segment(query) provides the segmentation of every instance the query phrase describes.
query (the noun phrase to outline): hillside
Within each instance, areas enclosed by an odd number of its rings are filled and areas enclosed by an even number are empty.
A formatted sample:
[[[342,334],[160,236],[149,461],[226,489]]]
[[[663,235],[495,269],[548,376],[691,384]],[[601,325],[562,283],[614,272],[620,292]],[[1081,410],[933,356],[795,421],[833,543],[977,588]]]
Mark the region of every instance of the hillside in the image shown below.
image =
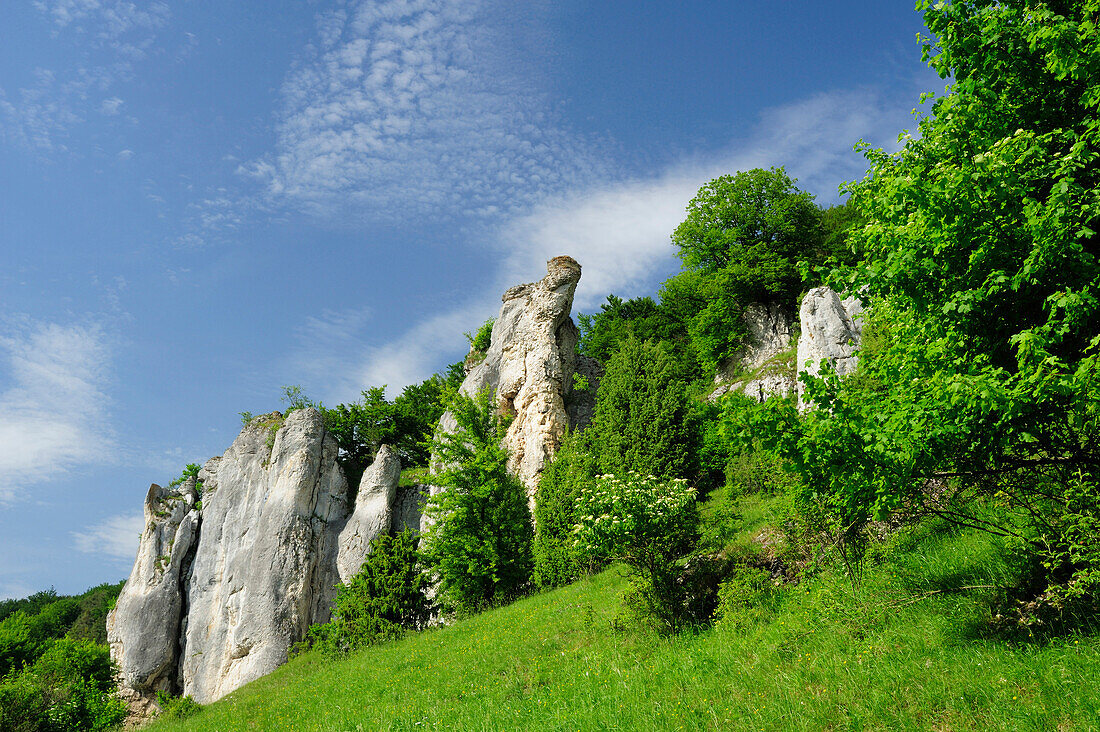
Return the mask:
[[[1089,730],[1100,728],[1100,638],[1087,633],[1046,640],[992,635],[987,631],[992,590],[950,591],[963,586],[1006,584],[1014,575],[989,537],[938,527],[899,533],[886,545],[857,587],[832,569],[777,592],[769,602],[736,612],[713,628],[664,639],[615,625],[625,583],[621,565],[562,589],[544,593],[457,623],[371,648],[336,662],[310,652],[182,721],[158,720],[149,730],[208,730],[621,729],[820,730],[824,729]],[[769,514],[771,500],[752,496],[740,502],[749,533]]]

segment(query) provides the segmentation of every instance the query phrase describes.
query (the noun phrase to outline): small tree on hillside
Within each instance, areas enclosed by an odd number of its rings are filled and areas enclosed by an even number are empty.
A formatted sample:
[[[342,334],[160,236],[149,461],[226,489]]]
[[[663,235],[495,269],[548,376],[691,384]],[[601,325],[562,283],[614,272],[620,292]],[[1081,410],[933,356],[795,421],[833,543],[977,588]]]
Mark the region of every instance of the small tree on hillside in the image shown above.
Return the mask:
[[[425,596],[427,581],[420,568],[415,535],[406,530],[396,535],[382,534],[375,539],[360,571],[345,584],[338,585],[332,620],[327,624],[310,626],[309,639],[324,652],[334,655],[341,655],[358,648],[401,636],[406,630],[422,628],[429,619],[430,605]]]
[[[562,586],[578,579],[590,566],[589,557],[578,548],[573,529],[577,522],[576,502],[581,490],[592,483],[596,474],[595,457],[588,448],[584,433],[574,433],[566,437],[552,462],[543,470],[536,493],[533,578],[536,585],[543,588]]]
[[[800,190],[782,168],[750,170],[716,178],[702,187],[688,205],[686,218],[675,230],[672,237],[685,271],[666,282],[661,294],[662,310],[680,315],[703,364],[714,370],[740,346],[746,333],[742,320],[745,307],[754,302],[777,302],[793,310],[795,298],[803,285],[799,261],[821,265],[829,255],[821,223],[821,213],[810,194]]]
[[[433,523],[424,538],[423,553],[439,580],[438,601],[444,609],[462,614],[476,612],[518,594],[529,581],[532,567],[532,535],[531,518],[523,485],[507,471],[507,451],[500,445],[508,424],[493,411],[490,394],[487,390],[474,399],[459,393],[450,407],[458,426],[454,433],[441,434],[433,441],[433,452],[448,469],[432,479],[445,489],[429,500],[426,510]]]
[[[690,549],[696,539],[697,517],[695,491],[682,479],[660,479],[631,471],[619,476],[603,474],[579,489],[576,500],[577,523],[574,527],[578,548],[589,554],[619,559],[630,566],[634,581],[633,596],[627,599],[645,620],[655,620],[662,631],[676,632],[684,620],[684,596],[677,581],[681,572],[675,561]]]
[[[696,464],[698,438],[686,382],[676,361],[661,347],[651,342],[640,342],[632,338],[625,341],[611,361],[599,387],[596,409],[591,429],[592,450],[600,470],[609,473],[625,473],[631,470],[663,477],[685,477],[693,474]]]

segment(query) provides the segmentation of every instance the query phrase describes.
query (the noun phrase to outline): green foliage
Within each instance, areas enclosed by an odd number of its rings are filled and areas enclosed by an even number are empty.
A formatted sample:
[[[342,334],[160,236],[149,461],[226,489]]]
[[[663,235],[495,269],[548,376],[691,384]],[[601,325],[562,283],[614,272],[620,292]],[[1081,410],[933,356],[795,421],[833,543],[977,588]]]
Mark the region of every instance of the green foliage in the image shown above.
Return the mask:
[[[528,585],[532,566],[531,548],[532,540],[531,518],[523,485],[507,471],[507,453],[500,443],[508,425],[494,413],[490,392],[486,391],[474,399],[459,393],[450,407],[457,423],[457,432],[440,434],[433,442],[433,452],[446,468],[435,481],[446,489],[429,499],[426,510],[432,524],[423,540],[423,554],[439,580],[439,602],[443,609],[463,614],[480,611],[493,604],[513,598]]]
[[[238,413],[240,417],[242,427],[246,426],[253,420],[255,416],[252,412],[248,411],[243,411]]]
[[[591,556],[620,559],[631,567],[635,580],[634,592],[627,600],[643,618],[655,620],[662,631],[675,632],[681,625],[683,604],[678,580],[681,574],[675,561],[693,547],[697,529],[696,492],[682,479],[660,479],[631,471],[620,476],[600,475],[577,491],[574,510],[578,520],[573,530],[580,550]]]
[[[849,199],[843,203],[824,209],[821,213],[820,223],[822,232],[822,256],[819,260],[836,264],[854,265],[860,257],[860,252],[855,249],[857,242],[851,237],[852,233],[859,230],[865,222],[865,218],[853,199]]]
[[[453,378],[434,375],[420,383],[407,386],[394,400],[395,437],[393,445],[406,467],[427,467],[430,456],[429,443],[440,418],[447,407],[451,392],[457,388],[462,379],[455,382]]]
[[[340,447],[340,461],[350,484],[357,486],[364,470],[372,462],[377,451],[383,443],[392,443],[396,432],[394,406],[384,397],[385,387],[372,387],[363,391],[361,400],[347,404],[342,404],[324,410],[325,427],[332,433]]]
[[[576,499],[582,487],[590,484],[596,475],[595,457],[587,446],[584,434],[575,433],[566,436],[553,460],[542,472],[536,494],[534,515],[535,525],[533,552],[533,581],[540,588],[558,587],[576,580],[592,566],[591,559],[578,549],[573,529],[577,522]]]
[[[1100,359],[1100,167],[1100,34],[1096,33],[1096,0],[1061,3],[921,3],[927,26],[937,39],[923,48],[931,67],[954,82],[920,122],[920,138],[905,137],[899,153],[866,150],[872,169],[851,193],[866,223],[850,236],[867,258],[844,278],[862,290],[880,334],[875,352],[861,359],[862,378],[841,382],[828,374],[810,382],[807,393],[820,408],[800,421],[789,405],[772,404],[747,430],[763,436],[801,473],[803,505],[822,511],[858,559],[863,529],[872,519],[918,508],[1011,538],[1037,558],[1039,599],[1053,608],[1079,593],[1094,597],[1095,535],[1075,527],[1094,526],[1100,518],[1100,419],[1097,412]],[[980,513],[991,499],[999,509],[992,517]],[[949,480],[946,495],[931,489]]]
[[[106,647],[86,640],[60,639],[53,642],[35,663],[19,672],[8,674],[0,684],[0,729],[24,732],[84,732],[116,729],[126,717],[126,706],[115,694],[114,684],[115,670]]]
[[[598,389],[596,408],[591,428],[591,446],[601,472],[624,473],[632,470],[664,477],[692,476],[696,468],[698,435],[687,383],[680,366],[663,348],[651,342],[640,342],[632,338],[624,342],[609,364]]]
[[[837,211],[829,215],[829,242],[822,226],[822,214],[808,193],[799,190],[782,168],[752,170],[717,178],[702,187],[689,204],[687,217],[671,236],[678,249],[685,271],[665,282],[661,294],[662,310],[683,325],[701,364],[712,373],[742,345],[746,332],[742,317],[748,304],[774,301],[791,310],[804,281],[798,263],[810,268],[823,263],[846,245],[845,233],[851,224],[850,215]]]
[[[491,344],[491,336],[495,318],[490,318],[479,327],[475,335],[468,332],[464,333],[470,345],[471,351],[484,354],[489,348]]]
[[[104,583],[86,591],[75,599],[80,608],[80,613],[69,627],[66,633],[67,637],[78,639],[86,639],[102,645],[107,644],[106,631],[106,616],[113,607],[125,583],[124,581],[114,584]]]
[[[778,590],[768,570],[755,564],[743,561],[738,562],[719,588],[718,607],[716,613],[719,623],[741,628],[764,622],[774,611]]]
[[[190,463],[185,466],[180,476],[169,482],[168,487],[174,487],[182,484],[191,479],[196,480],[196,488],[201,495],[202,482],[198,480],[198,475],[202,467],[201,465],[194,463]]]
[[[299,385],[285,386],[281,387],[282,392],[281,401],[287,405],[283,415],[285,418],[295,411],[306,408],[313,408],[322,409],[320,404],[316,403],[305,394]]]
[[[579,334],[578,351],[605,364],[609,362],[621,343],[631,338],[638,340],[672,340],[680,334],[682,325],[648,296],[625,301],[614,295],[608,295],[607,300],[595,314],[578,314]]]
[[[51,602],[33,616],[19,610],[0,622],[0,676],[32,663],[46,651],[57,638],[63,637],[70,625],[79,617],[81,610],[79,603],[68,597]]]
[[[189,718],[202,711],[203,707],[197,703],[189,696],[176,696],[159,690],[156,694],[157,704],[161,710],[158,718],[169,720],[181,720]]]
[[[30,616],[36,614],[46,606],[60,599],[53,587],[47,590],[40,591],[22,599],[10,599],[0,600],[0,622],[18,610],[21,610]]]
[[[430,455],[428,444],[437,423],[445,410],[445,402],[452,382],[436,374],[420,383],[409,385],[392,402],[385,399],[385,387],[372,387],[363,391],[361,401],[338,405],[334,408],[322,408],[326,427],[334,436],[341,449],[340,461],[350,484],[357,486],[363,471],[372,462],[377,451],[384,442],[396,450],[404,467],[422,467],[427,465]]]
[[[686,269],[714,273],[743,261],[783,263],[789,267],[788,275],[796,285],[798,281],[793,267],[799,255],[820,246],[820,212],[811,195],[796,188],[795,182],[781,167],[767,170],[759,168],[717,178],[704,185],[687,206],[688,215],[671,236]]]
[[[328,624],[311,626],[309,635],[315,646],[328,655],[342,655],[365,646],[399,637],[408,629],[419,629],[425,626],[430,616],[430,606],[425,596],[427,581],[421,570],[415,535],[406,530],[395,536],[384,534],[375,539],[360,571],[346,584],[338,585],[332,620]]]

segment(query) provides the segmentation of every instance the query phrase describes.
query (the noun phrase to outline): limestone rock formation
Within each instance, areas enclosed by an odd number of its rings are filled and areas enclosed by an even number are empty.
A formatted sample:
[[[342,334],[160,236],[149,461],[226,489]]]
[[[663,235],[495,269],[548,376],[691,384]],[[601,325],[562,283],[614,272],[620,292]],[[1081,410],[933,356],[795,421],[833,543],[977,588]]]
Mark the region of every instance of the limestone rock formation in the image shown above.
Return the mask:
[[[395,451],[387,445],[381,445],[372,464],[364,471],[356,498],[354,509],[340,535],[337,568],[341,582],[348,582],[360,569],[371,545],[377,536],[390,530],[392,516],[401,470],[400,461]]]
[[[317,409],[304,408],[284,417],[277,412],[252,419],[224,454],[208,461],[193,480],[169,488],[151,487],[145,503],[146,526],[135,566],[107,622],[112,656],[120,665],[122,690],[135,708],[152,706],[156,690],[189,695],[201,704],[211,702],[286,662],[290,647],[305,636],[310,624],[328,621],[337,583],[352,579],[379,533],[420,527],[429,486],[399,486],[401,466],[395,451],[383,445],[363,476],[353,505],[349,505],[348,484],[337,460],[339,449]],[[469,396],[491,388],[500,412],[515,416],[505,439],[511,457],[509,467],[533,494],[539,476],[569,426],[579,427],[590,422],[599,365],[576,355],[578,332],[569,316],[581,266],[567,256],[550,260],[546,278],[505,292],[486,357],[470,371],[461,388]],[[574,389],[573,374],[577,369],[590,386],[583,394]],[[454,418],[447,413],[441,421],[441,430],[455,430]]]
[[[137,558],[129,578],[107,620],[108,638],[112,657],[119,663],[122,676],[126,679],[124,695],[141,717],[150,713],[149,704],[157,691],[173,691],[178,655],[177,643],[182,607],[181,576],[189,567],[199,519],[195,506],[197,498],[196,481],[192,478],[181,485],[164,488],[156,484],[151,485],[144,503],[145,528],[141,536]]]
[[[843,299],[832,289],[822,286],[809,291],[800,305],[797,348],[793,363],[789,360],[794,324],[778,305],[753,304],[747,308],[744,318],[748,330],[747,345],[727,363],[715,378],[716,388],[709,397],[713,400],[733,390],[760,401],[770,396],[798,395],[800,407],[805,408],[799,376],[803,373],[818,374],[822,360],[829,362],[841,377],[854,372],[859,358],[855,355],[861,344],[862,326],[860,315],[863,309],[861,301],[855,297]]]
[[[189,610],[179,638],[182,655],[180,687],[200,703],[217,698],[285,663],[290,646],[303,637],[310,624],[327,619],[338,577],[334,570],[338,533],[347,514],[347,484],[336,460],[338,449],[334,438],[325,432],[321,415],[311,408],[294,411],[276,433],[269,452],[266,445],[271,429],[258,421],[249,425],[220,459],[210,460],[199,474],[204,481],[204,509],[195,560],[185,586]]]
[[[223,456],[210,459],[194,479],[166,490],[152,485],[146,500],[146,527],[135,566],[107,623],[112,656],[120,665],[122,690],[137,711],[149,706],[157,690],[189,695],[202,704],[212,701],[285,663],[291,645],[303,638],[310,624],[328,621],[337,583],[356,574],[375,535],[398,525],[419,526],[420,489],[399,490],[400,462],[387,446],[364,475],[353,511],[349,510],[347,483],[338,462],[336,440],[326,431],[320,413],[311,408],[296,410],[284,420],[278,412],[251,420]]]
[[[502,307],[493,325],[491,343],[483,361],[470,371],[459,390],[471,398],[487,388],[492,390],[499,412],[515,417],[503,441],[510,454],[509,470],[525,484],[529,496],[533,496],[542,469],[555,453],[571,421],[566,405],[573,389],[572,376],[577,367],[576,345],[580,334],[570,317],[573,296],[581,274],[581,266],[570,257],[560,256],[548,261],[548,275],[538,282],[516,286],[504,292]],[[457,425],[452,415],[445,413],[438,428],[445,432],[455,432]],[[584,405],[578,401],[573,422],[582,423],[589,419],[584,413]]]
[[[746,308],[743,318],[747,331],[746,344],[724,364],[715,378],[716,388],[709,397],[713,400],[726,393],[737,391],[760,401],[772,395],[786,396],[796,389],[797,374],[794,365],[782,357],[790,348],[794,323],[791,316],[777,303],[753,303]]]
[[[839,376],[847,376],[855,371],[858,361],[856,353],[861,343],[863,306],[858,297],[841,298],[839,294],[825,286],[812,289],[803,299],[800,309],[801,331],[797,346],[797,362],[799,371],[818,375],[822,361],[829,363]],[[799,402],[803,407],[802,397],[803,389],[799,385]]]

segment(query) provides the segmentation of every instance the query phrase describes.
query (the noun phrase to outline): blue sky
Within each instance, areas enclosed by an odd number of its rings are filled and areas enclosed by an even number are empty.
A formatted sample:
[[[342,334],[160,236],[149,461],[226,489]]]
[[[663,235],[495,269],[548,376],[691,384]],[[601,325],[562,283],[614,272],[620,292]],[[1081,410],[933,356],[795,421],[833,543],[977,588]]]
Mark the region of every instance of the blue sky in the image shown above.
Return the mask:
[[[408,0],[207,3],[196,0],[33,0],[7,5],[0,33],[0,597],[21,596],[51,586],[68,593],[127,576],[134,557],[145,490],[224,450],[239,431],[239,412],[278,409],[281,385],[294,384],[328,404],[351,400],[366,386],[388,384],[390,395],[464,355],[466,332],[495,312],[505,287],[542,277],[546,258],[569,253],[585,268],[575,307],[591,312],[610,291],[625,297],[652,293],[678,266],[668,237],[698,186],[719,174],[781,164],[825,205],[838,200],[838,184],[861,177],[866,166],[852,148],[859,138],[889,148],[911,119],[920,92],[944,86],[919,61],[920,18],[909,2],[691,2]]]

